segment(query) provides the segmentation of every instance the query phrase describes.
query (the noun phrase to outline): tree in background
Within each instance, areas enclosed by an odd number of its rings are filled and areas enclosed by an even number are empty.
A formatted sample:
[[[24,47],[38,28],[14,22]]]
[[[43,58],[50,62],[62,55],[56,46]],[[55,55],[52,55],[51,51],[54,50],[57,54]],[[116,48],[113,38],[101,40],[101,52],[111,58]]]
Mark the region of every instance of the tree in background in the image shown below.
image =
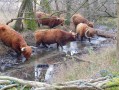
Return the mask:
[[[57,11],[59,11],[58,0],[55,0],[56,10]],[[57,13],[57,16],[60,16],[60,13]]]
[[[15,30],[21,30],[21,29],[24,29],[21,26],[23,26],[23,22],[22,22],[23,20],[21,18],[23,18],[23,17],[27,19],[25,20],[26,27],[27,29],[34,30],[37,28],[37,25],[35,20],[35,14],[34,14],[35,12],[33,11],[33,0],[23,0],[18,13],[17,18],[18,18],[18,20],[16,21],[16,23],[15,23]],[[19,19],[20,18],[20,19]]]
[[[28,19],[23,20],[25,21],[26,28],[30,30],[35,30],[37,28],[37,24],[34,18],[35,18],[35,11],[34,13],[35,9],[33,12],[33,1],[31,0],[27,0],[27,3],[25,8],[24,17],[26,18],[30,18]]]
[[[40,6],[41,5],[43,11],[47,13],[51,13],[51,9],[50,4],[48,1],[50,0],[41,0]]]
[[[23,17],[23,13],[25,9],[27,1],[28,0],[23,0],[19,10],[18,13],[17,18],[22,17]],[[14,29],[18,31],[19,31],[23,28],[21,28],[22,24],[22,19],[18,19],[15,24]]]
[[[70,25],[71,11],[71,6],[72,0],[66,0],[66,12],[67,10],[66,17],[67,21],[66,22],[67,25]]]

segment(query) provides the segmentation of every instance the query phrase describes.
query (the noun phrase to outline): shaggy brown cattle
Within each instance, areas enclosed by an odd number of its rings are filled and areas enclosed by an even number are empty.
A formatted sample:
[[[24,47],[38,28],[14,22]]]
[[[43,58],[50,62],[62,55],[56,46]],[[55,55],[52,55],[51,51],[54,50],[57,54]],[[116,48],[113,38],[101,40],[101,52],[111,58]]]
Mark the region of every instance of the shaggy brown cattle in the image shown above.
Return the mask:
[[[74,25],[76,30],[76,26],[80,23],[84,23],[88,25],[88,26],[93,28],[93,22],[88,21],[88,20],[81,15],[79,14],[74,14],[71,19],[71,20]]]
[[[82,41],[84,37],[88,38],[90,43],[90,38],[94,36],[96,34],[96,30],[94,30],[94,28],[89,27],[87,24],[81,23],[79,24],[78,24],[76,28],[76,32],[78,35],[79,36],[80,34],[81,40]]]
[[[76,33],[71,32],[67,32],[63,30],[59,29],[40,29],[42,30],[37,30],[34,34],[36,42],[36,46],[40,45],[42,42],[43,46],[47,47],[46,44],[49,44],[47,45],[57,43],[57,47],[58,49],[59,45],[62,47],[64,45],[68,42],[71,41],[75,41],[76,39]]]
[[[22,53],[26,59],[27,61],[29,59],[32,52],[32,50],[30,46],[28,46],[24,39],[20,34],[20,33],[17,32],[13,29],[7,25],[4,25],[0,24],[0,40],[6,45],[10,47],[14,50],[15,50],[16,54],[17,52],[17,57],[19,60]]]
[[[52,28],[59,25],[63,25],[64,23],[64,19],[63,18],[59,18],[56,16],[51,16],[48,14],[41,12],[36,12],[36,18],[39,18],[39,20],[37,20],[39,26],[40,24],[50,26],[48,27]]]

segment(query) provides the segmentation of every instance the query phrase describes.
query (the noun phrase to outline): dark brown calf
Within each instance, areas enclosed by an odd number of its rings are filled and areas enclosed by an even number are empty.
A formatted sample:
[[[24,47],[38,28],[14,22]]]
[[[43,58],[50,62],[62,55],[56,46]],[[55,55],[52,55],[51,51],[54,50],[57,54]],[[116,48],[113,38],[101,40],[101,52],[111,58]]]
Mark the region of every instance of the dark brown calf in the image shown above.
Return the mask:
[[[59,25],[63,25],[64,23],[64,19],[62,18],[60,18],[56,16],[51,16],[48,14],[41,12],[36,12],[36,18],[40,18],[37,20],[39,26],[40,24],[49,26],[49,28],[52,28]]]

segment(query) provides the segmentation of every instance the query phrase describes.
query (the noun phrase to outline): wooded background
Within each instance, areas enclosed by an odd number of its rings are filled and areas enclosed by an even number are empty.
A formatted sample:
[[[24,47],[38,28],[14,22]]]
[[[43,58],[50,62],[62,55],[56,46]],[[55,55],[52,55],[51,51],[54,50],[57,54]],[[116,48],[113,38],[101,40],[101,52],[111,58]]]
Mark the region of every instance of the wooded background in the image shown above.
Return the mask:
[[[99,16],[105,16],[116,17],[117,12],[116,9],[116,0],[32,0],[31,1],[33,5],[34,7],[35,5],[36,3],[36,11],[42,11],[47,13],[51,13],[60,12],[61,16],[69,16],[66,18],[70,19],[71,16],[75,13],[80,13],[89,19],[92,20],[96,21],[97,20]],[[0,22],[1,20],[4,24],[5,23],[12,18],[16,18],[20,7],[22,3],[23,0],[0,0],[0,16],[1,14]],[[29,1],[30,1],[30,0],[27,0]],[[35,1],[35,4],[34,3]]]

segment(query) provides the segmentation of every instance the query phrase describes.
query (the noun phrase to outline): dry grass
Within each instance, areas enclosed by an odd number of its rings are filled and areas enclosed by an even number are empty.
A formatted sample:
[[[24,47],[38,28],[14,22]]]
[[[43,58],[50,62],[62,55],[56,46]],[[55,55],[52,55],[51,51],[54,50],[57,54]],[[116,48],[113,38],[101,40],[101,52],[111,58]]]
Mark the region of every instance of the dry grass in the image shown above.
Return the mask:
[[[116,55],[115,50],[116,52],[115,46],[111,46],[111,47],[101,49],[101,50],[96,52],[92,51],[89,51],[91,52],[87,55],[86,53],[86,55],[82,55],[81,58],[85,60],[91,61],[91,63],[85,62],[76,62],[73,58],[72,60],[68,60],[66,63],[59,66],[58,66],[56,74],[54,77],[53,82],[55,82],[56,84],[56,82],[60,83],[61,82],[73,80],[80,79],[98,78],[98,77],[102,76],[100,71],[104,71],[103,70],[110,72],[108,73],[117,73],[119,70],[118,65],[119,67],[118,61],[116,59]]]

